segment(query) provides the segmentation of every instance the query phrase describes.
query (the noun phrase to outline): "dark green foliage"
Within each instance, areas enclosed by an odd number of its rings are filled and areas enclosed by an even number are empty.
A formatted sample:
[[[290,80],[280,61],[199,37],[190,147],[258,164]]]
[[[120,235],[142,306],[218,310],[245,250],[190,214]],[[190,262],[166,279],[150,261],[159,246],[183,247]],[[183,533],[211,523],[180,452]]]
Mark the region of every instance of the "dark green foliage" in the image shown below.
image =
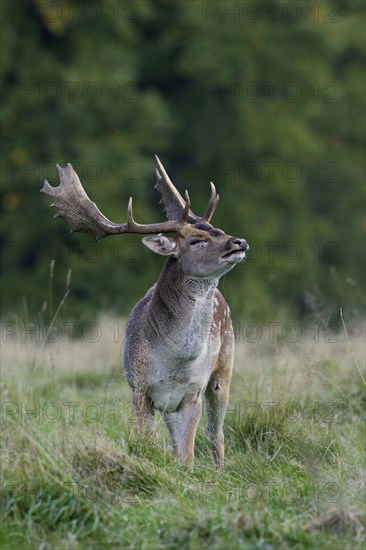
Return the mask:
[[[6,291],[3,296],[4,311],[13,313],[26,295],[31,312],[40,311],[48,283],[48,263],[56,258],[55,303],[62,297],[67,268],[74,268],[67,313],[83,321],[105,307],[125,314],[155,280],[163,261],[148,254],[135,236],[111,237],[96,244],[86,235],[70,236],[65,223],[52,219],[48,198],[37,193],[45,177],[56,183],[55,163],[73,163],[91,197],[112,221],[125,221],[128,197],[133,194],[136,219],[146,222],[164,219],[154,186],[154,153],[159,154],[180,191],[189,188],[195,211],[202,213],[209,195],[209,179],[214,181],[222,197],[213,223],[231,233],[246,238],[252,246],[246,266],[237,268],[225,279],[224,287],[234,311],[256,319],[274,315],[279,307],[297,314],[311,311],[328,318],[339,305],[355,308],[365,301],[361,286],[365,267],[361,251],[364,131],[363,120],[364,3],[358,1],[316,2],[176,2],[145,0],[124,3],[101,1],[88,8],[88,2],[61,2],[57,13],[38,0],[15,3],[3,0],[1,74],[3,79],[2,148],[2,194],[3,204],[1,238]],[[236,15],[224,12],[231,7]]]

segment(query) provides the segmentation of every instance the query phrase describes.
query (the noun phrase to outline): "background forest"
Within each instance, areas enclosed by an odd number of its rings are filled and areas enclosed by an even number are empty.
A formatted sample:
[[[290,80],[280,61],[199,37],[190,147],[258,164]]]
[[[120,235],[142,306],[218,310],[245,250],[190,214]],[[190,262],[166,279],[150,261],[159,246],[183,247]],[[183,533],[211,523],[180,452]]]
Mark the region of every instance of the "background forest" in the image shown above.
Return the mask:
[[[2,2],[1,74],[2,78],[2,215],[3,313],[8,317],[27,308],[34,314],[41,310],[52,318],[52,305],[63,297],[68,269],[72,269],[69,295],[63,314],[81,322],[94,317],[98,311],[111,310],[124,316],[155,280],[164,261],[147,251],[136,236],[110,237],[97,243],[87,235],[71,235],[65,222],[53,219],[49,198],[38,193],[44,179],[59,184],[54,164],[72,162],[88,193],[107,217],[117,222],[125,221],[128,198],[133,195],[135,218],[142,222],[162,221],[164,217],[155,188],[154,153],[159,155],[175,185],[182,191],[189,189],[193,210],[202,214],[209,198],[209,180],[213,181],[222,197],[213,222],[228,233],[246,238],[251,247],[247,262],[228,275],[220,284],[235,314],[252,321],[273,318],[281,312],[296,317],[315,314],[325,322],[337,314],[340,304],[353,316],[366,303],[362,286],[365,269],[363,250],[364,147],[364,58],[365,9],[363,1],[303,2],[219,2],[148,0],[133,2],[59,0],[54,2],[35,0],[24,2]]]

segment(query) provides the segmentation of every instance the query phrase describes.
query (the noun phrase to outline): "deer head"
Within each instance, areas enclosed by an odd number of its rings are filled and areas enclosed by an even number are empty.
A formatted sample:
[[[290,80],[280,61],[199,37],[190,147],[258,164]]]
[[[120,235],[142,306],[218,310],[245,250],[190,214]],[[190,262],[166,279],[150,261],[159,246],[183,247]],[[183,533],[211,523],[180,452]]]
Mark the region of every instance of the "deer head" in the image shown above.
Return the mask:
[[[189,195],[185,192],[184,200],[170,179],[159,159],[155,157],[158,164],[156,189],[161,193],[163,206],[168,218],[165,222],[149,224],[139,224],[133,219],[132,198],[130,198],[127,211],[127,222],[120,224],[113,223],[105,217],[87,195],[76,173],[69,162],[65,168],[56,165],[60,178],[59,187],[52,187],[46,179],[41,191],[53,197],[55,201],[50,205],[59,208],[54,217],[64,218],[70,226],[72,232],[85,232],[94,235],[97,240],[109,235],[127,233],[156,234],[152,237],[145,237],[142,242],[155,253],[170,257],[179,262],[186,276],[202,278],[219,278],[244,259],[248,246],[245,240],[229,236],[219,229],[213,227],[210,223],[219,199],[214,185],[211,181],[211,196],[204,215],[200,218],[191,211]],[[175,233],[167,237],[166,233]]]

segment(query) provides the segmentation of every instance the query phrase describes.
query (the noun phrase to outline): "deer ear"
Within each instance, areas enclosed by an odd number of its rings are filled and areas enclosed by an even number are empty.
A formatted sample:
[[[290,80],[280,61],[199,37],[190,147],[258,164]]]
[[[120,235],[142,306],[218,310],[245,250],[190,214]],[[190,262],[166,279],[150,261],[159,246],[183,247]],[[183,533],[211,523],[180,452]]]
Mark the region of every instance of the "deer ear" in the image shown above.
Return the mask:
[[[176,239],[172,237],[167,237],[164,235],[157,235],[150,237],[144,237],[142,240],[143,244],[148,247],[152,251],[161,255],[177,257],[178,250],[177,243]]]

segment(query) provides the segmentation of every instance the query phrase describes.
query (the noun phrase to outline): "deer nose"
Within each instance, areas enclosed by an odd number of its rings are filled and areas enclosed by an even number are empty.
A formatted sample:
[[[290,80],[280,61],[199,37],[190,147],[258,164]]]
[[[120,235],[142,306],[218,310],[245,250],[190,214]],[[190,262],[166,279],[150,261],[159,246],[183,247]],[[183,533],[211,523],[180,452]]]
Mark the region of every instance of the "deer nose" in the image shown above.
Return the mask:
[[[244,251],[248,249],[249,247],[245,239],[233,238],[230,243],[239,245],[240,248]]]

